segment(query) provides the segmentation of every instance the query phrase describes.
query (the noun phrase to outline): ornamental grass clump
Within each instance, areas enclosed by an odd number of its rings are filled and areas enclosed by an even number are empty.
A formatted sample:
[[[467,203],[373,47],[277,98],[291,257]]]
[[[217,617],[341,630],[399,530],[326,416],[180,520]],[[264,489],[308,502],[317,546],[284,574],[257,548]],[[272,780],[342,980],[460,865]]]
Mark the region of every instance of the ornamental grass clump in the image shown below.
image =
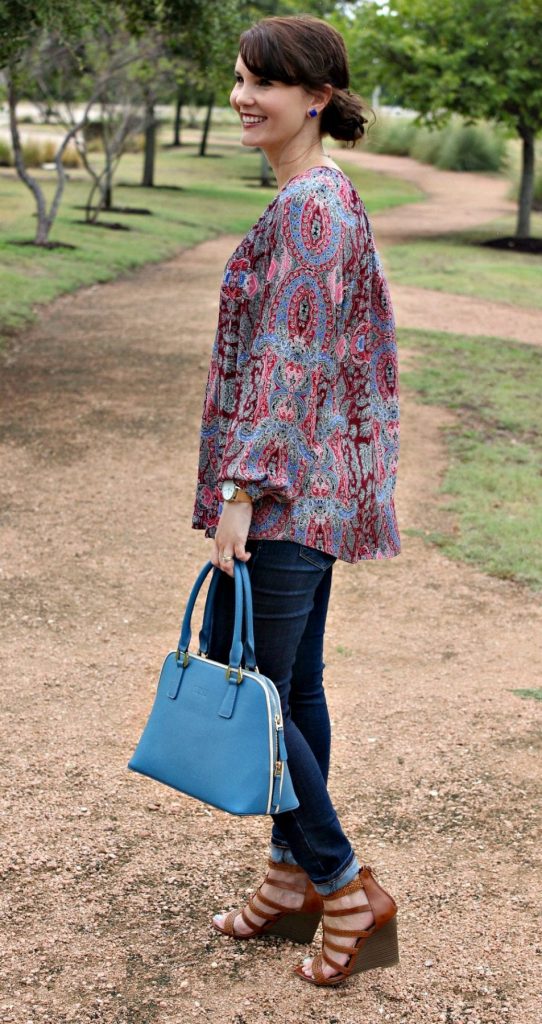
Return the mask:
[[[434,163],[441,169],[460,171],[472,171],[497,172],[502,171],[506,156],[506,139],[504,133],[495,126],[484,123],[468,125],[460,122],[453,122],[439,134],[441,143]]]
[[[410,156],[422,162],[435,165],[441,169],[459,171],[500,172],[505,165],[507,154],[507,140],[504,131],[494,125],[483,122],[469,125],[457,117],[444,126],[437,129],[418,125],[411,118],[377,115],[377,120],[369,133],[366,145],[373,152],[402,156]]]
[[[366,146],[373,152],[401,156],[411,155],[411,147],[418,131],[417,127],[412,120],[404,117],[394,117],[377,114],[376,122],[371,127],[367,136]]]

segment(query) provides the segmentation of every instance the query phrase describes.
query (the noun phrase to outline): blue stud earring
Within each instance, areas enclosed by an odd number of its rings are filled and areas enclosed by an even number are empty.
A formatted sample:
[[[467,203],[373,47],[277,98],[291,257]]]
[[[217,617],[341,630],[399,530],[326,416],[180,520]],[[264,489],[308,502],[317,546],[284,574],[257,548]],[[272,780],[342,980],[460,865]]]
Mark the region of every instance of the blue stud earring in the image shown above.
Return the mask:
[[[315,108],[311,108],[308,112],[309,116],[312,118],[316,117],[318,112],[317,111]]]

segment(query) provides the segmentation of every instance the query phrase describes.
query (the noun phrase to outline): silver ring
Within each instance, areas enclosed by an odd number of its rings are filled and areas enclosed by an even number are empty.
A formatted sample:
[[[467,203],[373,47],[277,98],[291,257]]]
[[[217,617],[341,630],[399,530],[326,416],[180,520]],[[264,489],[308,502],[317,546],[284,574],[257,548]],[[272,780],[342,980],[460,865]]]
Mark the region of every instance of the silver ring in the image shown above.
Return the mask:
[[[226,562],[232,560],[234,556],[232,555],[227,556],[223,555],[221,555],[220,558],[220,560]]]

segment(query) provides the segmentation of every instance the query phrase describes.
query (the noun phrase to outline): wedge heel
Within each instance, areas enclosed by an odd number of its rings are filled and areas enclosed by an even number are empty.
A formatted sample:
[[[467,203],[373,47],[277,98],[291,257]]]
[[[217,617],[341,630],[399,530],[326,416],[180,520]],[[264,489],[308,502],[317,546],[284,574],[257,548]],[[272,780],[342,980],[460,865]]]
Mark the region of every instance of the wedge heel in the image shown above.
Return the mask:
[[[396,916],[380,929],[367,939],[353,966],[351,973],[353,974],[378,968],[394,967],[399,961],[399,954]]]
[[[322,916],[322,912],[316,912],[312,913],[303,913],[287,914],[280,918],[278,922],[267,929],[266,933],[274,936],[284,938],[297,943],[310,944],[313,940]]]
[[[293,969],[304,980],[320,986],[328,986],[340,984],[351,975],[374,969],[395,966],[399,961],[399,956],[396,915],[398,907],[393,899],[374,878],[371,867],[364,865],[354,879],[335,892],[322,897],[324,906],[322,950],[311,960],[311,974],[305,973],[302,964]],[[343,920],[357,914],[373,915],[373,922],[371,926],[358,932],[344,926]],[[364,894],[366,899],[353,905],[351,901],[344,903],[344,897],[356,893]],[[338,960],[338,954],[347,959],[345,964]]]

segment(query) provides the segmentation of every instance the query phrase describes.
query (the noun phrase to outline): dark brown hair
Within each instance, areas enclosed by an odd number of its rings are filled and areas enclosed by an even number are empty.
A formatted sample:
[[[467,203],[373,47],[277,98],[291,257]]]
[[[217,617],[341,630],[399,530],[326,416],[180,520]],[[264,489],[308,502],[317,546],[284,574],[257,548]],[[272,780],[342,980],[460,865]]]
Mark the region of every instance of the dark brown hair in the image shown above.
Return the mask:
[[[253,75],[293,85],[301,85],[309,91],[318,91],[326,84],[333,86],[333,93],[321,116],[321,133],[346,142],[352,146],[363,137],[368,118],[364,116],[363,100],[349,90],[349,66],[344,40],[339,32],[326,22],[311,15],[266,17],[241,34],[239,50],[243,62]]]

